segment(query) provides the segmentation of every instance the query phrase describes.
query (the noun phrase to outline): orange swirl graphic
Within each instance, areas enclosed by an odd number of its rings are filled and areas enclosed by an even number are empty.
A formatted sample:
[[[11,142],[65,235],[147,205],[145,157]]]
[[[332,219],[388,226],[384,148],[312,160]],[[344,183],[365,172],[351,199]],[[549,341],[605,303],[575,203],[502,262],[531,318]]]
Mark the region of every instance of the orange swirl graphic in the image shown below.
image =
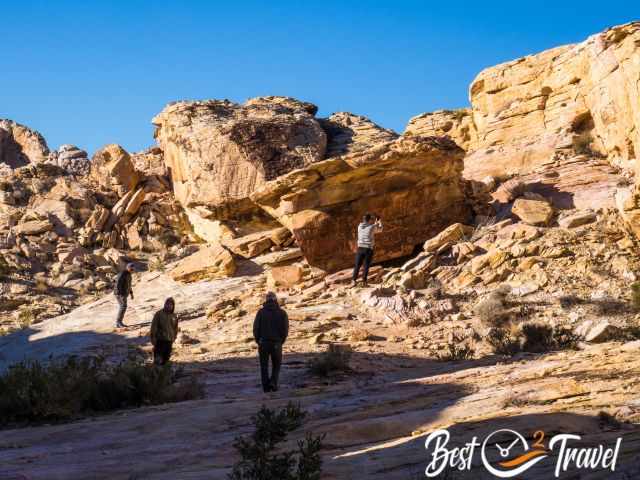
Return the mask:
[[[546,453],[544,450],[533,450],[526,453],[510,461],[504,462],[499,463],[499,465],[505,468],[517,467],[532,458],[542,455]]]

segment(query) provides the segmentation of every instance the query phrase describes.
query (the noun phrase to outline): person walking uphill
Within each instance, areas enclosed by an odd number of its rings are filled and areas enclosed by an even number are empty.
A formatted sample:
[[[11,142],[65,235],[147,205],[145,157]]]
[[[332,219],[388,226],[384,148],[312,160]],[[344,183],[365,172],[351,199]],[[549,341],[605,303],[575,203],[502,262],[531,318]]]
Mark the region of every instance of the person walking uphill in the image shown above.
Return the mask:
[[[352,285],[356,285],[361,267],[364,265],[363,276],[363,286],[367,286],[368,276],[369,269],[373,258],[375,241],[374,236],[383,230],[381,219],[375,217],[368,213],[364,215],[363,220],[358,226],[357,231],[357,250],[353,274]]]
[[[262,385],[264,392],[278,391],[278,379],[282,361],[282,347],[287,338],[289,329],[289,322],[287,313],[279,306],[275,293],[269,292],[266,296],[266,300],[263,306],[257,313],[254,321],[253,332],[255,340],[258,346],[261,376]],[[269,377],[269,359],[271,359],[272,365],[272,373]]]
[[[127,307],[127,298],[130,294],[132,300],[134,298],[132,288],[132,273],[134,270],[134,265],[129,262],[124,270],[120,272],[116,278],[116,281],[114,293],[119,305],[116,321],[116,328],[126,327],[123,321]]]
[[[175,302],[173,298],[167,298],[163,308],[155,313],[152,322],[150,334],[151,342],[153,346],[154,364],[159,365],[164,365],[169,361],[174,343],[178,333],[178,321],[175,312]]]

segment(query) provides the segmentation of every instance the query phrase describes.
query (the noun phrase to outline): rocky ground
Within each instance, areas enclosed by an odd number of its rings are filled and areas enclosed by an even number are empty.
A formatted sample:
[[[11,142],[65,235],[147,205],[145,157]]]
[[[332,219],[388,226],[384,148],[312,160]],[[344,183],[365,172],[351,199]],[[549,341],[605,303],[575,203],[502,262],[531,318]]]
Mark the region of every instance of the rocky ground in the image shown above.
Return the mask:
[[[351,288],[341,283],[343,275],[319,277],[301,262],[302,279],[295,287],[278,289],[291,319],[291,334],[286,346],[281,391],[265,395],[260,388],[251,329],[253,315],[278,271],[255,272],[252,261],[240,262],[234,278],[184,284],[173,281],[169,273],[149,272],[135,276],[135,297],[125,321],[132,326],[121,332],[112,329],[116,300],[109,294],[64,316],[48,320],[2,338],[0,364],[2,368],[24,357],[43,360],[52,354],[100,354],[116,360],[132,355],[149,357],[148,333],[150,317],[167,296],[175,297],[182,327],[174,361],[206,384],[206,399],[182,404],[137,409],[68,424],[4,431],[0,445],[1,473],[9,478],[22,474],[31,479],[82,478],[225,478],[235,458],[231,443],[236,436],[250,431],[250,417],[264,404],[273,408],[293,399],[310,413],[304,430],[327,434],[323,453],[325,478],[420,478],[429,458],[423,446],[427,433],[445,426],[462,442],[501,428],[513,428],[531,436],[536,429],[549,433],[571,432],[583,435],[592,443],[614,443],[616,438],[623,437],[619,476],[601,473],[579,478],[633,478],[640,467],[637,456],[640,434],[636,425],[640,419],[638,342],[601,337],[580,344],[580,349],[539,354],[520,353],[511,358],[494,355],[484,340],[487,328],[473,310],[483,297],[479,287],[475,294],[441,285],[437,300],[432,300],[432,284],[408,293],[398,286],[396,295],[409,305],[416,296],[436,302],[451,301],[452,310],[415,322],[416,308],[393,309],[369,304],[383,285]],[[533,257],[546,264],[544,271],[550,280],[521,291],[515,283],[509,299],[513,324],[531,321],[577,325],[606,322],[622,329],[634,324],[636,315],[626,297],[629,274],[638,258],[633,253],[621,254],[611,246],[627,238],[620,231],[606,232],[606,215],[599,215],[594,222],[571,229],[541,228],[532,243],[562,236],[567,240],[554,245],[572,250],[572,256]],[[329,341],[353,347],[352,373],[328,379],[311,376],[305,364],[325,349]],[[473,358],[460,361],[442,361],[454,332],[459,332],[474,348]],[[544,462],[522,478],[549,478],[553,462]],[[479,464],[469,474],[457,473],[454,478],[490,478]],[[497,224],[479,229],[477,242],[506,226]],[[631,263],[614,275],[608,274],[621,260],[613,261],[610,250]],[[402,268],[389,266],[374,275],[390,280]],[[586,271],[579,263],[586,255],[592,258]]]

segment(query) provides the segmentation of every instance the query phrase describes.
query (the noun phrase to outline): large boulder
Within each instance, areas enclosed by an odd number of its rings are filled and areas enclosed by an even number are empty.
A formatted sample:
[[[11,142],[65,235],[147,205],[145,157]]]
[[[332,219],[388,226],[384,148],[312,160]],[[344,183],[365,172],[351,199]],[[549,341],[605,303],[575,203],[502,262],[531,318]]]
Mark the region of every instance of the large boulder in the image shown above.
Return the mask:
[[[170,274],[174,280],[186,283],[229,276],[234,274],[236,267],[235,262],[231,253],[219,245],[213,245],[202,248],[197,252],[181,260],[174,268]]]
[[[96,152],[92,158],[91,167],[91,178],[103,187],[114,191],[120,196],[135,188],[139,181],[139,175],[135,168],[130,155],[120,146],[116,144],[109,144]]]
[[[303,168],[324,158],[327,136],[314,116],[316,109],[314,105],[285,97],[261,97],[247,101],[243,106],[226,100],[179,102],[169,105],[152,120],[156,128],[155,136],[164,153],[164,160],[171,176],[176,197],[185,207],[203,206],[209,210],[208,219],[226,219],[239,217],[256,209],[249,199],[250,194],[267,182],[298,168]]]
[[[50,153],[48,158],[48,162],[56,165],[63,169],[68,174],[76,176],[82,176],[86,175],[90,172],[91,164],[86,151],[79,149],[77,146],[69,144],[64,144],[59,147],[59,149]]]
[[[553,207],[543,200],[535,200],[522,198],[518,198],[514,203],[512,207],[512,213],[518,217],[527,224],[532,225],[547,225],[553,217],[554,213]]]
[[[5,164],[12,168],[24,166],[30,163],[41,163],[47,160],[49,154],[49,150],[45,140],[41,134],[27,127],[10,120],[4,119],[0,119],[0,164]]]
[[[332,114],[329,118],[319,120],[320,124],[327,134],[327,149],[326,156],[331,157],[365,150],[381,143],[385,143],[396,139],[399,135],[391,130],[381,127],[365,117],[347,112],[339,112]]]
[[[251,198],[281,223],[291,230],[307,261],[313,266],[329,271],[336,271],[351,265],[356,244],[355,231],[364,213],[373,212],[381,216],[386,230],[377,236],[375,261],[380,261],[408,255],[419,245],[452,223],[468,221],[470,212],[465,200],[461,178],[463,150],[447,139],[412,136],[385,143],[369,150],[319,162],[276,179],[253,194]]]
[[[472,153],[465,159],[465,177],[479,181],[487,175],[499,176],[531,172],[549,160],[557,149],[573,150],[580,153],[593,151],[608,158],[611,163],[630,167],[640,150],[640,85],[637,80],[640,74],[640,22],[632,22],[592,36],[582,43],[555,48],[486,69],[477,76],[470,87],[470,94],[473,110],[473,123],[477,132],[471,138],[468,148]]]

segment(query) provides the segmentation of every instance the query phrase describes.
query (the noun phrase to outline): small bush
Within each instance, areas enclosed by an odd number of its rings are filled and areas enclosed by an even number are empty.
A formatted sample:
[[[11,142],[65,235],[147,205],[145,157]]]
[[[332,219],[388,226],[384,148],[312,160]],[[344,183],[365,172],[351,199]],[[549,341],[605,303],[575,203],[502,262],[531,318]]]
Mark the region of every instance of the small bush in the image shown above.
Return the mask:
[[[574,332],[572,328],[566,327],[556,327],[553,332],[553,342],[556,348],[562,350],[577,350],[579,342],[582,341],[582,337]]]
[[[539,353],[548,351],[553,349],[554,345],[553,336],[553,330],[551,326],[540,324],[530,323],[522,326],[522,333],[524,337],[524,344],[522,349],[527,352]]]
[[[513,335],[508,331],[502,328],[492,328],[489,332],[487,340],[491,346],[494,353],[502,355],[512,356],[521,351],[521,343],[519,338]]]
[[[469,344],[464,342],[464,338],[454,333],[448,345],[448,352],[438,354],[438,360],[443,361],[458,361],[471,359],[474,357],[475,351]]]
[[[330,344],[327,350],[309,362],[308,369],[313,375],[324,377],[330,376],[331,374],[339,372],[350,372],[351,370],[349,363],[353,352],[349,346]]]
[[[319,453],[324,435],[315,437],[309,433],[304,440],[298,441],[298,450],[282,451],[277,451],[277,445],[285,441],[289,433],[296,430],[302,426],[306,414],[299,406],[290,402],[285,408],[277,412],[263,406],[256,416],[252,418],[255,425],[255,432],[249,438],[241,437],[235,439],[234,446],[241,456],[241,460],[234,465],[232,472],[228,478],[232,480],[319,480],[321,473],[321,458]]]
[[[510,291],[509,286],[500,286],[488,295],[475,306],[474,311],[485,325],[492,327],[501,327],[509,320],[509,313],[506,307],[506,298]]]
[[[640,282],[634,282],[631,286],[631,297],[632,305],[636,310],[640,310]]]
[[[170,367],[158,368],[151,365],[129,361],[113,366],[108,366],[103,359],[71,357],[63,361],[54,361],[45,365],[36,361],[19,363],[10,367],[0,378],[0,391],[4,392],[0,398],[0,426],[14,423],[59,421],[72,419],[84,415],[124,408],[182,401],[204,397],[203,387],[196,381],[178,384]]]
[[[155,256],[151,258],[150,258],[148,262],[148,267],[149,271],[157,271],[162,273],[165,272],[166,268],[165,264],[160,257]]]
[[[35,313],[30,309],[24,309],[19,312],[18,317],[18,324],[20,328],[27,328],[33,324],[36,318]]]
[[[593,141],[593,138],[590,133],[586,132],[576,136],[573,140],[573,147],[575,152],[579,154],[591,154],[592,152],[591,145]]]

